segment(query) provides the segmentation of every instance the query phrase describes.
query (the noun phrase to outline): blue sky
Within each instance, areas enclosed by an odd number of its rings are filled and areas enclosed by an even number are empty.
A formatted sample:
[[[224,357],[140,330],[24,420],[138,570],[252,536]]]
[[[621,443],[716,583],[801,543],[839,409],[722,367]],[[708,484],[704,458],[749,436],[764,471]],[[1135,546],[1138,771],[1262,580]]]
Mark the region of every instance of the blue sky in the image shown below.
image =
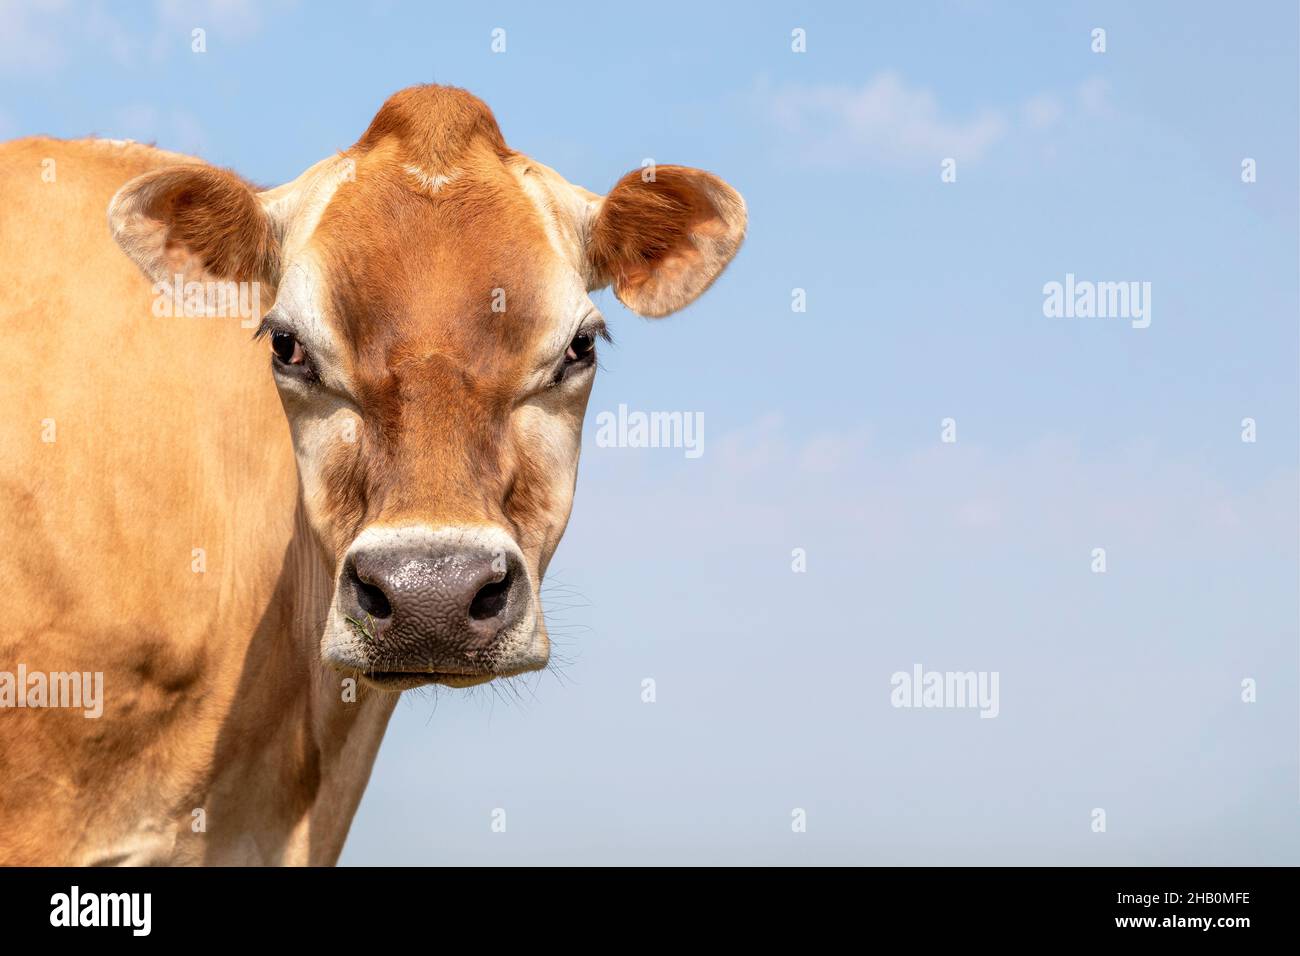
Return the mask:
[[[598,191],[647,158],[710,168],[745,195],[751,219],[745,248],[715,288],[679,316],[647,323],[600,293],[618,345],[605,352],[592,399],[573,522],[552,566],[551,617],[563,666],[509,690],[410,695],[399,706],[342,861],[355,864],[547,862],[1300,863],[1300,704],[1297,597],[1298,460],[1298,11],[1293,3],[985,3],[578,6],[563,15],[544,5],[254,3],[0,3],[0,135],[127,136],[198,154],[271,186],[354,141],[387,94],[418,81],[463,85],[490,103],[510,144]],[[1000,716],[892,708],[889,677],[913,667],[1000,673]],[[1043,316],[1043,286],[1070,273],[1087,280],[1151,282],[1151,323]],[[596,446],[595,414],[618,407],[703,413],[705,453]],[[207,30],[207,53],[189,52],[194,26]],[[807,810],[807,833],[791,832],[791,809]],[[493,809],[507,809],[507,833],[490,832]],[[1242,418],[1257,420],[1258,441],[1241,442]],[[1093,548],[1107,549],[1107,573],[1090,570]],[[807,53],[791,52],[792,29],[807,30]],[[1241,702],[1242,679],[1257,680],[1258,701]],[[957,442],[940,442],[942,419],[956,420]],[[941,182],[940,162],[956,159],[957,182]],[[491,53],[491,30],[506,30],[506,53]],[[791,571],[793,548],[806,549],[807,572]],[[1256,160],[1257,182],[1241,182],[1244,157]],[[794,288],[806,290],[807,312],[790,310]],[[1105,834],[1089,827],[1097,807],[1108,812]],[[1090,50],[1095,27],[1106,29],[1106,52]],[[655,680],[656,702],[642,703],[643,679]]]

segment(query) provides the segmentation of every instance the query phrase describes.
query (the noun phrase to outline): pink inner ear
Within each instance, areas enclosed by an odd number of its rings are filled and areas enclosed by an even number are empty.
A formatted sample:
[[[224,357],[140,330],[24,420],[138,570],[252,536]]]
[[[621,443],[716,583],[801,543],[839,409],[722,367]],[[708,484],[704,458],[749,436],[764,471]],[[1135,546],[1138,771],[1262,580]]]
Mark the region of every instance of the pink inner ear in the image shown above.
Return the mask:
[[[186,247],[174,242],[167,242],[164,247],[163,258],[169,276],[182,275],[185,281],[201,281],[206,277],[204,263]]]
[[[652,280],[654,285],[669,284],[679,284],[692,269],[696,268],[701,257],[695,248],[687,246],[680,246],[654,263],[640,264],[627,268],[623,273],[618,283],[619,291],[628,294],[637,292]]]
[[[702,202],[692,212],[690,219],[678,233],[675,243],[653,260],[642,260],[624,264],[615,282],[625,294],[631,295],[648,283],[660,287],[679,284],[693,268],[697,268],[702,259],[696,239],[706,240],[724,236],[727,230],[726,223],[707,202]]]

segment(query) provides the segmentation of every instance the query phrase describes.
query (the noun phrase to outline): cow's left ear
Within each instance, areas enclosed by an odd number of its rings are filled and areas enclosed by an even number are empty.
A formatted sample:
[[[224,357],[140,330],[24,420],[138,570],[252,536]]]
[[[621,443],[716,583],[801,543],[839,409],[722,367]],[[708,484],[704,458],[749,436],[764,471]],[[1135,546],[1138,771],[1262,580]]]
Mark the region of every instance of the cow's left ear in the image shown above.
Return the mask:
[[[731,186],[709,172],[682,166],[658,166],[630,172],[598,203],[589,233],[588,258],[596,286],[612,285],[618,298],[632,310],[646,317],[661,317],[682,308],[703,293],[733,258],[744,238],[747,216],[744,200]]]
[[[113,238],[151,281],[169,281],[178,273],[187,280],[254,281],[275,285],[279,271],[279,244],[275,227],[258,195],[243,179],[228,171],[198,163],[169,166],[146,173],[125,184],[110,201],[108,216]]]

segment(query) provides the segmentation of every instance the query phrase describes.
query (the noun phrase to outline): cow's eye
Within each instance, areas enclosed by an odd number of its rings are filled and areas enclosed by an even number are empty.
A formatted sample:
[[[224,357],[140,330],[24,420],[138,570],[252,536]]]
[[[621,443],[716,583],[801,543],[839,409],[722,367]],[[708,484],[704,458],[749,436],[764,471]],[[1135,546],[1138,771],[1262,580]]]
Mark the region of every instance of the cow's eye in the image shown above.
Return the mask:
[[[274,356],[281,362],[287,365],[302,365],[305,361],[305,352],[298,340],[290,333],[277,330],[272,333],[271,340],[271,345]]]
[[[593,353],[595,344],[594,336],[590,333],[584,331],[577,334],[570,343],[565,356],[566,364],[572,365],[590,357]]]
[[[575,333],[564,353],[563,361],[555,369],[550,385],[557,386],[570,375],[594,368],[596,361],[595,338],[600,337],[609,340],[602,324],[594,327],[589,325]]]

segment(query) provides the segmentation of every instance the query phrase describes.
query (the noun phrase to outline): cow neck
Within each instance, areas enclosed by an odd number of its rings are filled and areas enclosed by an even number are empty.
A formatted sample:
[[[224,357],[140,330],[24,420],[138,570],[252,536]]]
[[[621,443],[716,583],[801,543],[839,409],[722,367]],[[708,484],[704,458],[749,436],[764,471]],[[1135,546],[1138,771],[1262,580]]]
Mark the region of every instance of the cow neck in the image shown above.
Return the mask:
[[[337,860],[398,696],[360,687],[356,678],[330,670],[320,660],[321,626],[328,612],[335,576],[308,525],[299,502],[293,535],[285,549],[279,577],[271,598],[238,665],[237,685],[215,749],[209,793],[211,827],[204,842],[203,863],[329,864]]]

